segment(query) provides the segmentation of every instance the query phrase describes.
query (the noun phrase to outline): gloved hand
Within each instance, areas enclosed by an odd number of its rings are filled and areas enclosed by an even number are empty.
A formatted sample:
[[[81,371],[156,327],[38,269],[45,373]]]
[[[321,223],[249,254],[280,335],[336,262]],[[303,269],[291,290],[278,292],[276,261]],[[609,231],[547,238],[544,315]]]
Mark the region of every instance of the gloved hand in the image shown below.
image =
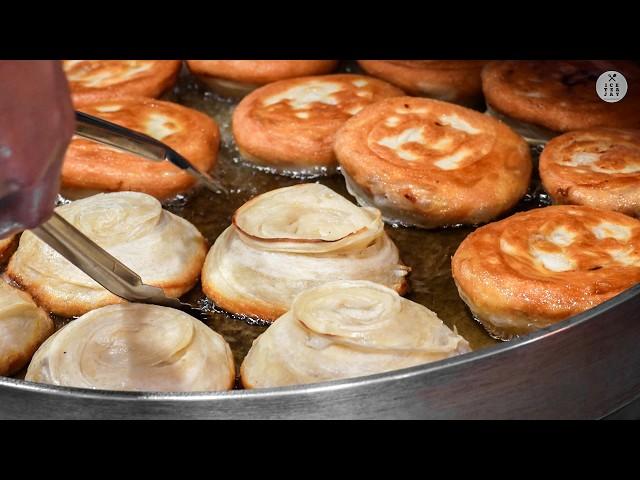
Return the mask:
[[[67,82],[59,61],[0,61],[0,238],[25,229],[35,227],[49,218],[53,210],[60,183],[60,173],[65,152],[74,130],[74,114]]]

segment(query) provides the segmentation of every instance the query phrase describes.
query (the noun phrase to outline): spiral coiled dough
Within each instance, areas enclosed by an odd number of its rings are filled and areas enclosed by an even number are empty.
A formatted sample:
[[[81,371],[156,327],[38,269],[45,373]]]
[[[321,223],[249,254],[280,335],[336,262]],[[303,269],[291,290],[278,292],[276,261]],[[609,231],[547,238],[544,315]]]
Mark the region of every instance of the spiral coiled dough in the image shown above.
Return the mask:
[[[119,192],[97,195],[56,208],[57,212],[99,245],[139,275],[144,283],[163,288],[168,296],[180,296],[191,288],[196,283],[206,252],[206,240],[195,227],[187,221],[163,209],[157,199],[145,194],[132,192]],[[92,309],[123,301],[106,290],[33,234],[27,231],[21,237],[19,246],[8,266],[8,275],[31,293],[42,306],[57,314],[68,316],[81,315]]]
[[[339,279],[351,280],[364,279],[373,281],[403,292],[406,288],[405,277],[409,268],[401,264],[397,248],[385,233],[379,210],[372,208],[359,208],[328,188],[319,184],[303,184],[275,190],[259,196],[242,206],[234,215],[233,223],[216,241],[205,261],[202,274],[202,283],[205,294],[223,308],[235,313],[257,316],[266,320],[274,320],[288,309],[294,297],[302,291],[328,281]]]
[[[96,389],[150,391],[214,391],[232,389],[235,379],[235,370],[232,353],[226,341],[209,327],[185,313],[171,308],[140,304],[119,304],[96,309],[71,322],[47,340],[36,352],[26,374],[26,380],[57,385]]]
[[[305,291],[296,297],[290,311],[275,321],[273,325],[255,341],[241,367],[242,384],[247,388],[258,388],[311,383],[366,375],[399,369],[442,359],[470,351],[468,342],[443,324],[434,312],[421,305],[403,298],[391,289],[369,281],[338,281],[327,283]]]

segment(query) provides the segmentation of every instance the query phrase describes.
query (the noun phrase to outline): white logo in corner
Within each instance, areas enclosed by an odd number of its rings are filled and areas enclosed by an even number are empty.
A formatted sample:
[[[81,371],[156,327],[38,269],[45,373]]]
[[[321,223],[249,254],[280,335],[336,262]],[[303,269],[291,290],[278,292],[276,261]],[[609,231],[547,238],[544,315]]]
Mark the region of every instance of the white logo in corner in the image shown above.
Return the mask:
[[[623,99],[626,95],[628,86],[625,77],[620,72],[614,71],[606,71],[600,75],[596,82],[596,91],[599,97],[604,101],[610,103],[614,103]]]

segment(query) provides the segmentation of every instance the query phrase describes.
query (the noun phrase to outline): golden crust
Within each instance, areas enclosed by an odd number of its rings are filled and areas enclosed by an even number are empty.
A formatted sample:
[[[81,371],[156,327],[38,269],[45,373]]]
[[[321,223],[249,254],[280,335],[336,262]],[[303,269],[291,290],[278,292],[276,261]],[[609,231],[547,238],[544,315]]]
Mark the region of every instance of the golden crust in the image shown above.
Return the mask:
[[[225,293],[223,289],[217,288],[215,284],[205,275],[203,269],[203,274],[201,279],[202,289],[206,296],[214,301],[215,305],[231,313],[254,317],[267,322],[273,322],[288,311],[288,307],[266,303],[257,299],[245,300],[234,297],[232,293]],[[394,289],[400,296],[405,295],[408,291],[409,284],[406,278],[401,278]]]
[[[168,296],[178,297],[192,288],[197,281],[207,252],[207,242],[197,229],[187,221],[162,209],[157,200],[145,194],[130,192],[97,195],[59,207],[55,210],[93,240],[142,277],[143,282],[163,289]],[[22,234],[18,249],[11,259],[7,268],[7,275],[31,294],[39,305],[56,314],[66,316],[76,316],[108,304],[123,303],[122,299],[108,292],[27,230]]]
[[[379,80],[357,75],[341,74],[335,75],[299,78],[271,83],[251,93],[240,102],[233,115],[232,128],[239,149],[263,165],[279,167],[333,167],[336,162],[333,146],[336,131],[353,115],[364,107],[380,99],[403,94],[399,89]]]
[[[143,192],[161,199],[169,198],[193,186],[195,179],[168,161],[156,162],[90,141],[75,137],[67,150],[62,172],[62,183],[65,188],[102,191],[121,191],[126,190]],[[208,171],[215,165],[220,138],[218,126],[211,118],[197,111],[172,103],[140,97],[129,97],[83,105],[81,111],[149,135],[169,145],[201,170]]]
[[[541,179],[546,190],[556,203],[586,205],[591,207],[617,211],[640,218],[640,130],[633,130],[594,128],[564,134],[555,138],[548,143],[542,153],[539,166]]]
[[[8,259],[15,250],[17,243],[15,235],[4,239],[0,239],[0,266]]]
[[[486,222],[512,208],[525,193],[528,186],[532,167],[529,149],[525,141],[502,123],[478,112],[449,103],[428,99],[409,97],[400,97],[383,100],[366,108],[342,127],[336,136],[335,151],[351,190],[361,203],[372,203],[382,211],[387,220],[429,228],[458,224],[472,224]]]
[[[74,317],[82,315],[96,308],[112,304],[125,303],[123,299],[105,290],[97,300],[96,297],[84,299],[80,296],[64,297],[54,287],[45,282],[36,283],[25,279],[18,269],[10,262],[7,268],[8,277],[32,296],[36,303],[51,312],[64,317]],[[202,240],[201,251],[190,264],[185,264],[185,269],[181,277],[172,281],[154,282],[153,286],[162,288],[165,294],[170,297],[179,297],[193,288],[197,282],[207,247],[205,239]]]
[[[62,62],[71,89],[73,102],[77,106],[88,103],[128,96],[158,97],[175,83],[181,66],[181,61],[175,60],[74,60]]]
[[[36,349],[55,331],[53,322],[46,312],[37,306],[29,295],[9,285],[0,278],[0,375],[12,375],[24,367],[30,360]]]
[[[312,75],[319,75],[329,73],[336,68],[338,61],[334,60],[186,60],[189,69],[193,74],[207,78],[223,79],[246,84],[260,85],[289,78]]]
[[[632,62],[585,61],[502,61],[489,63],[483,70],[482,75],[483,90],[488,105],[497,111],[513,118],[559,132],[602,126],[624,128],[640,128],[640,68]],[[629,88],[625,98],[615,103],[608,103],[601,100],[597,94],[595,86],[599,75],[609,70],[621,71],[627,80]]]
[[[477,60],[468,61],[456,60],[359,60],[358,62],[362,69],[368,74],[386,81],[395,85],[412,95],[431,97],[442,100],[469,105],[476,105],[482,98],[482,88],[480,76],[482,68],[486,62]]]
[[[494,336],[506,339],[545,327],[591,308],[611,298],[640,281],[640,222],[623,214],[580,206],[552,206],[516,214],[506,219],[477,229],[462,242],[452,259],[452,273],[461,296],[475,315]]]

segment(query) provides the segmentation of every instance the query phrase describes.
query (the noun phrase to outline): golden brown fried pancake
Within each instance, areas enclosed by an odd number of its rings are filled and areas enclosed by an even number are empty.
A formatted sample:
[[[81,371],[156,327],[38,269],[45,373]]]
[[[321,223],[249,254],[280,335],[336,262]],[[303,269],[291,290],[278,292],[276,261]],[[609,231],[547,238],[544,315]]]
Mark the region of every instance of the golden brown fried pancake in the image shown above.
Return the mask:
[[[525,141],[502,123],[486,115],[454,104],[424,98],[400,97],[383,100],[368,107],[345,124],[337,134],[335,150],[349,189],[361,204],[372,205],[380,209],[387,221],[430,228],[459,224],[475,224],[489,221],[513,207],[527,190],[532,167],[529,149]]]
[[[482,98],[482,89],[480,77],[481,70],[486,62],[475,60],[471,61],[455,60],[359,60],[359,64],[366,73],[398,86],[410,95],[423,96],[470,106],[475,106],[479,104]]]
[[[640,130],[594,128],[566,133],[551,140],[546,146],[541,155],[539,168],[544,187],[556,203],[586,205],[591,207],[617,211],[640,218]]]
[[[302,170],[316,167],[335,168],[336,162],[333,146],[336,131],[350,118],[361,111],[364,107],[378,100],[403,94],[399,89],[379,80],[359,75],[341,74],[334,75],[298,78],[273,83],[260,88],[243,99],[234,112],[232,126],[236,142],[244,157],[258,164],[274,167],[280,170]]]
[[[489,63],[482,72],[482,82],[484,94],[489,107],[516,120],[559,132],[602,126],[603,127],[640,128],[640,66],[632,62],[608,61],[502,61]],[[596,91],[596,81],[601,74],[610,70],[620,71],[626,78],[628,85],[627,95],[621,100],[615,103],[607,103],[600,98]]]
[[[71,88],[73,101],[76,106],[86,103],[126,96],[158,97],[175,83],[181,66],[181,61],[173,60],[69,60],[62,63]]]
[[[138,191],[150,194],[160,199],[166,199],[192,187],[195,182],[194,178],[168,161],[156,162],[88,140],[75,137],[67,151],[62,172],[63,187],[74,190],[105,191]],[[219,144],[219,131],[215,122],[207,116],[195,110],[173,103],[140,97],[128,97],[84,105],[81,110],[86,113],[146,134],[165,143],[189,160],[196,167],[204,171],[210,170],[215,163]]]
[[[640,281],[640,221],[619,213],[578,206],[551,206],[516,214],[504,220],[481,227],[464,240],[453,257],[452,270],[460,295],[478,319],[492,335],[505,339],[537,330],[587,310],[611,298]]]
[[[334,60],[188,60],[187,65],[192,73],[212,89],[224,95],[237,97],[243,96],[252,90],[264,84],[285,79],[311,75],[319,75],[329,73],[336,68],[338,61]]]

